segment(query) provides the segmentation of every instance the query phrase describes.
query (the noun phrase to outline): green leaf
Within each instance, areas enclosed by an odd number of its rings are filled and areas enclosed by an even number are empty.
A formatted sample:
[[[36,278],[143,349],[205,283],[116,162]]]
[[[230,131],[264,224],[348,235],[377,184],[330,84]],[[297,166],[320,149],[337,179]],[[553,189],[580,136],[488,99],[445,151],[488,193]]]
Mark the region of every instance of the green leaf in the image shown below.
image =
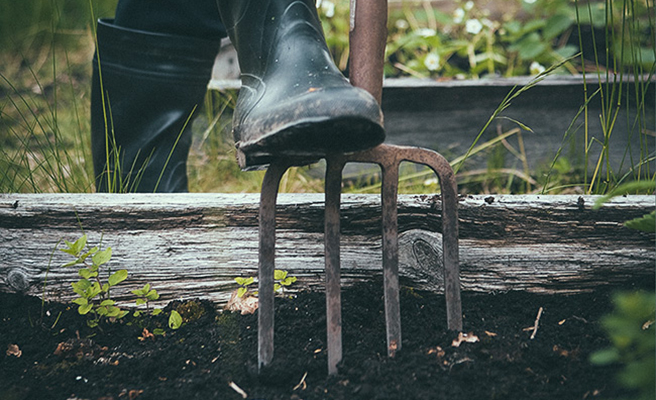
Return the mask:
[[[90,328],[94,328],[98,326],[99,322],[99,321],[95,319],[93,320],[89,320],[88,319],[87,324]]]
[[[108,299],[103,301],[99,304],[102,306],[113,306],[115,303],[115,301],[110,299]]]
[[[129,314],[129,311],[127,310],[121,310],[119,314],[117,314],[119,315],[115,317],[118,319],[120,319],[124,317]]]
[[[498,116],[497,119],[504,119],[512,122],[516,124],[522,129],[530,132],[534,132],[530,127],[519,121],[515,119],[505,116]]]
[[[152,332],[154,335],[158,335],[162,336],[166,333],[165,332],[164,330],[160,328],[157,328],[152,331]]]
[[[137,298],[135,302],[137,306],[142,305],[147,303],[147,300],[143,298]]]
[[[656,182],[652,180],[643,180],[639,181],[634,181],[625,183],[618,186],[611,191],[606,195],[596,200],[592,208],[594,209],[598,209],[605,203],[614,197],[626,194],[639,193],[653,193],[656,188]]]
[[[155,316],[160,314],[164,310],[160,309],[155,309],[152,311],[152,315]]]
[[[91,284],[91,285],[86,291],[87,296],[88,298],[92,298],[100,294],[102,291],[99,284],[95,282]]]
[[[549,41],[564,32],[570,27],[574,24],[574,20],[568,15],[564,14],[557,14],[550,17],[547,21],[545,27],[544,25],[543,34],[545,40]]]
[[[279,270],[275,270],[274,273],[274,279],[277,280],[282,280],[286,278],[288,273],[286,272],[288,271]]]
[[[79,314],[84,315],[85,315],[90,312],[92,308],[92,304],[87,304],[83,305],[78,306],[78,310]]]
[[[656,211],[654,211],[641,217],[630,220],[625,222],[624,224],[626,227],[644,232],[652,233],[656,232]]]
[[[93,285],[91,283],[89,280],[85,279],[81,279],[76,282],[71,284],[76,292],[79,293],[78,290],[82,292],[84,292]]]
[[[109,284],[105,283],[106,284],[103,284],[102,288],[102,292],[106,293],[108,292],[110,287]]]
[[[94,254],[93,253],[92,260],[93,264],[100,266],[106,263],[110,260],[112,255],[112,251],[111,247],[108,248],[104,250],[100,251],[99,251]]]
[[[619,352],[617,348],[608,348],[606,349],[600,350],[593,353],[590,357],[590,363],[598,365],[605,365],[613,363],[619,361]]]
[[[134,312],[133,315],[134,317],[138,317],[140,316],[142,312],[138,310]]]
[[[114,306],[108,306],[107,309],[107,316],[110,317],[119,317],[119,315],[121,315],[123,311],[119,308]]]
[[[241,286],[247,286],[253,283],[255,278],[251,277],[246,278],[238,277],[233,279]]]
[[[276,292],[281,290],[282,286],[280,284],[276,283],[274,285],[274,291]]]
[[[101,307],[97,307],[96,310],[97,314],[101,316],[107,316],[108,312],[108,308],[103,306],[99,306]]]
[[[541,39],[540,35],[536,32],[532,32],[524,37],[520,40],[508,48],[512,51],[517,51],[520,58],[524,60],[533,60],[544,51],[546,50],[546,46]]]
[[[73,243],[69,242],[65,240],[65,244],[69,247],[66,249],[61,249],[63,252],[76,256],[79,254],[86,245],[87,239],[87,237],[88,236],[84,235],[81,237]]]
[[[159,299],[159,295],[156,290],[153,289],[148,292],[145,297],[150,301],[153,301]]]
[[[281,285],[285,286],[289,286],[298,280],[296,279],[298,278],[291,276],[293,277],[288,277],[280,282]]]
[[[84,262],[89,256],[98,251],[98,247],[95,247],[93,248],[87,252],[79,256],[78,261],[79,262]]]
[[[173,310],[172,309],[169,319],[168,323],[170,328],[175,330],[181,327],[183,321],[181,316],[177,311]]]
[[[110,276],[108,280],[108,282],[110,286],[114,286],[125,280],[127,278],[128,274],[127,270],[123,269],[118,271],[117,271]]]
[[[85,279],[89,279],[91,276],[92,272],[90,271],[86,268],[83,268],[78,271],[78,275]]]
[[[81,297],[79,298],[77,298],[72,301],[75,304],[77,304],[81,306],[89,304],[87,298]]]
[[[243,297],[246,293],[247,292],[247,288],[243,287],[240,287],[237,292],[237,296],[239,297]]]

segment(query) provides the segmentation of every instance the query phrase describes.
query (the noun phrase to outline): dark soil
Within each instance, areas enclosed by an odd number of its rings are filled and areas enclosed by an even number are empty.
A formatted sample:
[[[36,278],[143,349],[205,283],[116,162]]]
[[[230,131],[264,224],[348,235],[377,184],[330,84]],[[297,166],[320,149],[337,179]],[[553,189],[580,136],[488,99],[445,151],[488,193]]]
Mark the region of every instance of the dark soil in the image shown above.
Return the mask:
[[[57,303],[46,303],[41,320],[41,301],[37,298],[0,293],[0,399],[140,399],[239,399],[243,397],[229,385],[232,381],[253,399],[574,399],[610,398],[626,394],[615,384],[616,367],[592,366],[588,360],[590,353],[609,344],[599,325],[600,316],[611,311],[610,294],[603,292],[570,296],[551,296],[520,293],[492,294],[463,294],[464,329],[480,338],[480,342],[451,346],[458,333],[446,331],[444,296],[402,288],[403,349],[393,358],[386,357],[382,290],[378,281],[342,290],[344,359],[336,376],[327,376],[325,336],[325,301],[323,293],[305,292],[292,299],[276,298],[276,353],[272,367],[257,375],[257,316],[218,311],[208,301],[184,306],[191,311],[182,314],[192,319],[175,332],[166,326],[167,314],[138,320],[131,317],[91,330],[74,308]],[[140,340],[144,327],[152,332],[157,326],[166,328],[166,335]],[[543,310],[535,339],[530,339],[532,332],[525,329],[533,326],[540,306]],[[18,345],[20,356],[5,354],[10,345]],[[171,303],[166,310],[179,307],[181,303]]]

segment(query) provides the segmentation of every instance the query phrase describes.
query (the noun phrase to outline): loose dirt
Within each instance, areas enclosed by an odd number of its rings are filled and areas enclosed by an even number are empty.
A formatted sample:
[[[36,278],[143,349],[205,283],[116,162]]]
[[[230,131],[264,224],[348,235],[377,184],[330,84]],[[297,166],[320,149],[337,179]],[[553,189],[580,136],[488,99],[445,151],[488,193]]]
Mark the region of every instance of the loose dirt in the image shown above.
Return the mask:
[[[342,290],[344,356],[337,375],[327,376],[325,334],[325,299],[322,292],[300,292],[293,298],[276,298],[275,358],[272,366],[257,374],[257,316],[219,310],[210,302],[170,303],[166,310],[178,307],[187,321],[178,331],[167,328],[167,311],[156,317],[128,318],[91,330],[73,307],[58,303],[46,303],[43,310],[40,299],[14,294],[0,294],[0,400],[29,399],[88,399],[99,400],[142,399],[275,399],[581,399],[610,398],[627,394],[615,384],[616,367],[590,365],[589,354],[609,344],[599,324],[601,316],[611,311],[610,293],[604,291],[570,296],[519,293],[489,294],[463,293],[464,325],[468,340],[454,346],[459,333],[446,330],[444,296],[403,288],[401,292],[403,347],[393,359],[386,356],[382,286],[378,280]],[[156,328],[165,328],[165,336],[150,336]],[[538,331],[533,330],[539,310]]]

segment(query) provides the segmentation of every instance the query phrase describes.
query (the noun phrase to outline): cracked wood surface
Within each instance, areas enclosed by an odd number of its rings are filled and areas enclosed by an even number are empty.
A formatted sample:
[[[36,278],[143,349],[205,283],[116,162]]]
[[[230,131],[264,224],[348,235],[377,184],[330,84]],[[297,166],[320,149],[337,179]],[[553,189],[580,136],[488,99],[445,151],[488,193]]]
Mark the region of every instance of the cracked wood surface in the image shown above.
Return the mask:
[[[108,265],[114,270],[127,268],[130,278],[114,292],[119,300],[131,297],[129,291],[149,281],[161,294],[160,304],[172,299],[205,298],[224,304],[236,286],[234,276],[256,276],[258,251],[257,219],[259,194],[140,194],[130,195],[82,194],[0,194],[0,291],[21,291],[54,299],[71,300],[70,282],[77,280],[77,269],[59,267],[71,257],[54,249],[86,232],[90,243],[113,247],[113,259]],[[459,206],[461,279],[463,290],[489,292],[515,290],[544,293],[574,293],[606,286],[626,286],[642,282],[654,282],[656,256],[654,235],[630,230],[622,222],[655,210],[654,196],[631,196],[615,198],[599,210],[590,209],[596,196],[536,196],[486,195],[461,197]],[[322,288],[324,276],[323,239],[323,194],[280,194],[278,199],[276,267],[298,277],[297,288]],[[442,286],[440,197],[431,195],[399,195],[400,267],[402,283],[417,288],[440,291]],[[378,195],[342,195],[342,281],[344,285],[381,274],[380,200]]]

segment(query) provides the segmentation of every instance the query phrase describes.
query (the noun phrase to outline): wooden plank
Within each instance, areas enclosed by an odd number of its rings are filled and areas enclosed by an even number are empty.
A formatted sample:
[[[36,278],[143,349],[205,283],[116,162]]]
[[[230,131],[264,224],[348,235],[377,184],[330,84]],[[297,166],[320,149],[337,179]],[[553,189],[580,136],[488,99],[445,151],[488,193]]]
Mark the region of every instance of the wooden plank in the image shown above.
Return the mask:
[[[237,276],[255,276],[257,265],[257,215],[259,198],[257,194],[136,194],[132,195],[80,194],[0,194],[0,290],[44,294],[51,299],[69,300],[71,296],[70,282],[77,279],[76,270],[59,266],[69,260],[66,254],[53,250],[61,239],[72,241],[86,232],[91,242],[113,248],[112,270],[127,268],[130,276],[116,296],[124,300],[131,290],[149,281],[162,295],[162,301],[200,297],[223,303],[235,287],[233,278]],[[643,215],[656,207],[654,196],[618,197],[598,211],[591,210],[595,196],[507,196],[466,196],[460,200],[460,257],[463,290],[488,292],[514,290],[544,293],[572,293],[647,281],[654,283],[654,235],[630,230],[622,225],[623,221]],[[278,209],[277,267],[299,278],[298,287],[323,287],[323,194],[280,194]],[[400,264],[402,282],[413,287],[440,291],[442,282],[440,234],[440,197],[431,195],[406,195],[399,197]],[[381,274],[380,204],[378,195],[342,195],[342,281],[346,284]]]

